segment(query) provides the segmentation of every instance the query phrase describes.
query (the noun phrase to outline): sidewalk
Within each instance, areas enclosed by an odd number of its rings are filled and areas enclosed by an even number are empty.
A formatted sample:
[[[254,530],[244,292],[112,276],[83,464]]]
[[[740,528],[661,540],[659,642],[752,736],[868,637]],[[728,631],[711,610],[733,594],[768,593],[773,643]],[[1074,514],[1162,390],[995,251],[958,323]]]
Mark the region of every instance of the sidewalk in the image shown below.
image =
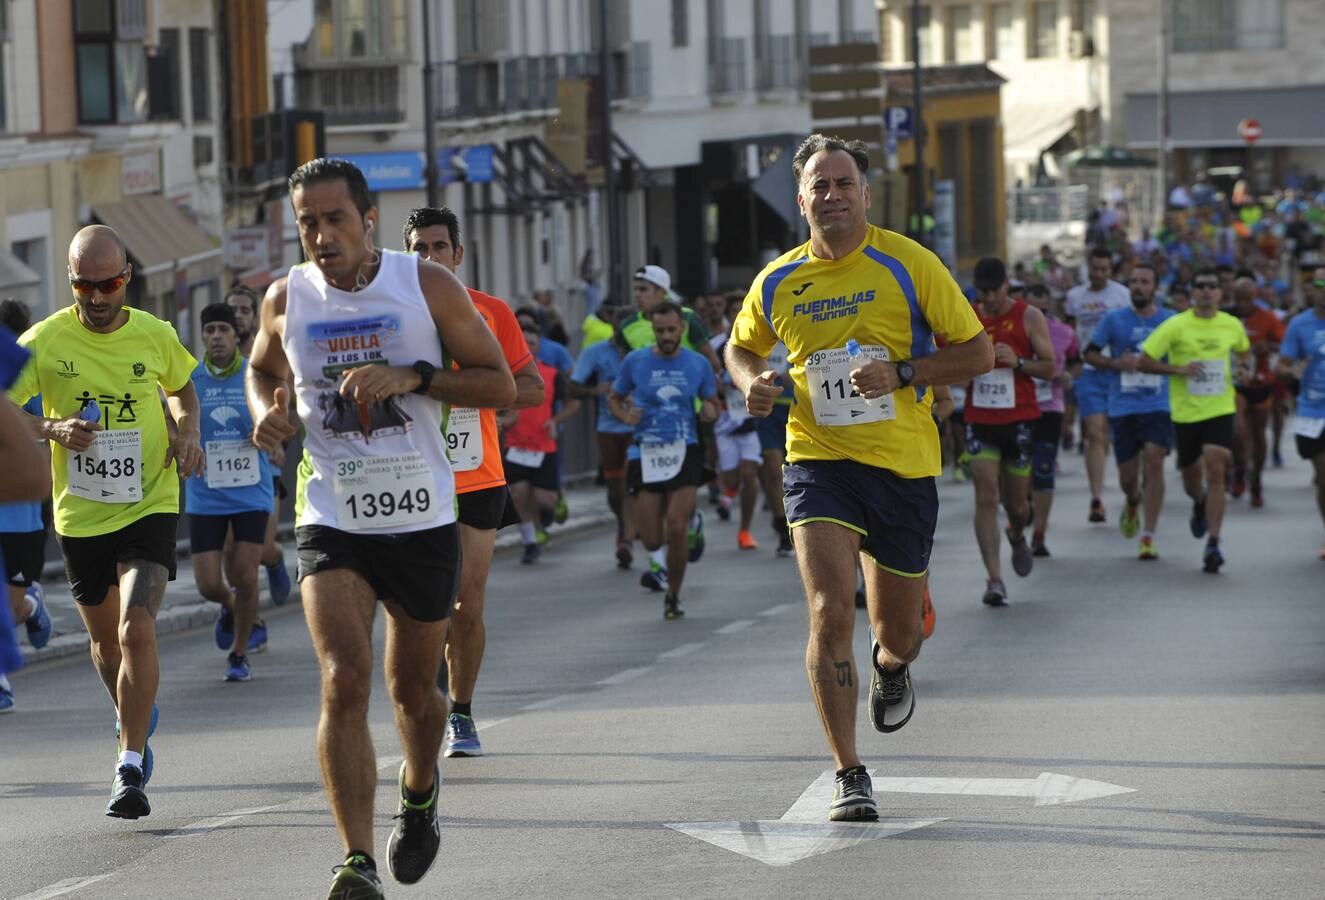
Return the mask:
[[[57,575],[43,579],[47,606],[54,625],[53,635],[46,647],[36,651],[27,644],[25,630],[19,627],[19,643],[28,664],[75,655],[85,655],[88,651],[88,638],[61,567]],[[157,619],[157,634],[161,635],[210,625],[215,619],[218,607],[202,599],[196,591],[186,542],[182,548],[176,580],[169,583],[164,601]],[[594,486],[591,482],[567,487],[565,492],[569,513],[566,523],[552,526],[549,533],[554,541],[561,536],[610,524],[615,520],[607,506],[605,488]],[[296,563],[292,526],[283,526],[279,534],[291,580],[295,579]],[[498,554],[520,548],[519,529],[511,526],[498,534],[495,547]],[[259,570],[260,610],[272,609],[265,571]],[[289,603],[299,603],[298,584],[294,584]]]

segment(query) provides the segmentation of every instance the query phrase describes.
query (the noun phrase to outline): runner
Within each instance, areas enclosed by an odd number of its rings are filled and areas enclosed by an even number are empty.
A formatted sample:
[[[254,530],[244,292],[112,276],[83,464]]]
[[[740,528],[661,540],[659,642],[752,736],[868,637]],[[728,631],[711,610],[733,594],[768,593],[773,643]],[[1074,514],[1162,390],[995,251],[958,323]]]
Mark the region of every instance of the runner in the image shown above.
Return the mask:
[[[1105,523],[1106,516],[1101,497],[1108,442],[1108,401],[1110,378],[1087,363],[1073,385],[1081,422],[1081,435],[1085,449],[1087,473],[1091,499],[1088,521],[1095,523]],[[1076,329],[1079,345],[1087,346],[1104,315],[1117,309],[1127,309],[1131,306],[1129,292],[1123,285],[1111,279],[1112,257],[1107,247],[1095,246],[1088,258],[1088,284],[1075,286],[1067,292],[1064,310],[1066,316]]]
[[[155,623],[169,581],[175,577],[180,478],[204,473],[197,395],[189,376],[197,365],[170,325],[125,304],[126,288],[134,273],[118,234],[104,225],[91,225],[77,232],[68,252],[69,279],[75,302],[29,329],[19,341],[35,356],[10,392],[17,403],[41,393],[44,415],[30,418],[40,435],[51,442],[55,527],[78,610],[89,634],[92,660],[118,712],[119,754],[106,815],[134,820],[152,811],[145,790],[155,764],[147,742],[157,722],[155,702],[159,678]],[[176,427],[167,433],[166,408]]]
[[[1141,371],[1169,376],[1169,392],[1178,462],[1186,494],[1194,501],[1189,524],[1193,538],[1208,537],[1203,556],[1203,570],[1208,573],[1217,573],[1224,562],[1219,542],[1226,503],[1225,484],[1233,449],[1235,400],[1230,370],[1230,354],[1237,354],[1241,365],[1245,365],[1250,342],[1239,320],[1220,310],[1219,278],[1214,269],[1206,266],[1193,274],[1193,307],[1166,320],[1144,341],[1138,367]]]
[[[726,355],[731,378],[746,394],[749,415],[767,417],[783,392],[767,359],[781,339],[786,344],[798,403],[791,409],[784,480],[787,509],[810,618],[805,667],[837,769],[835,793],[828,813],[831,820],[877,820],[870,777],[856,751],[855,724],[859,681],[852,648],[855,616],[853,601],[857,564],[865,569],[871,634],[870,720],[876,729],[891,733],[907,723],[915,706],[908,666],[922,643],[922,603],[937,511],[936,475],[940,474],[939,436],[930,412],[933,385],[963,382],[992,366],[992,352],[976,316],[941,261],[915,242],[867,223],[869,158],[864,145],[814,133],[801,144],[792,159],[799,208],[809,223],[810,241],[776,259],[757,276],[733,327]],[[934,334],[949,345],[931,353]]]
[[[505,407],[516,400],[516,389],[498,344],[455,276],[438,265],[371,244],[377,217],[362,172],[345,160],[315,159],[297,168],[288,181],[306,261],[269,287],[248,372],[248,401],[257,423],[253,442],[269,451],[295,434],[287,410],[291,378],[304,430],[304,453],[299,469],[296,533],[304,611],[323,674],[317,745],[322,776],[345,853],[330,890],[331,898],[382,896],[374,854],[373,825],[376,764],[367,718],[373,663],[372,628],[378,599],[386,609],[386,679],[404,755],[399,777],[400,809],[388,847],[390,870],[400,883],[418,882],[433,864],[440,841],[437,819],[438,761],[446,720],[446,704],[436,684],[460,565],[452,473],[442,430],[444,403]],[[456,372],[443,367],[444,355],[462,366]]]
[[[975,495],[974,524],[978,547],[988,576],[982,602],[993,607],[1006,605],[1008,594],[1001,573],[998,509],[1000,496],[1008,521],[1005,532],[1011,546],[1013,571],[1025,578],[1033,569],[1033,556],[1024,532],[1028,525],[1032,438],[1040,412],[1033,378],[1053,379],[1059,371],[1047,323],[1041,311],[1009,296],[1006,266],[1000,259],[989,257],[978,260],[972,278],[979,295],[979,319],[994,346],[995,368],[971,381],[965,413],[966,439]]]
[[[666,547],[664,619],[679,619],[685,614],[680,601],[686,566],[690,556],[689,525],[695,511],[696,488],[713,476],[704,470],[695,415],[696,401],[700,402],[700,418],[711,422],[717,417],[717,395],[713,370],[702,356],[681,346],[685,322],[680,306],[666,300],[650,308],[657,344],[630,352],[624,359],[608,399],[614,416],[634,426],[635,442],[629,449],[627,484],[635,499],[635,523],[645,548],[652,554]]]
[[[1141,530],[1137,558],[1154,561],[1159,556],[1154,537],[1165,494],[1164,461],[1173,445],[1173,430],[1167,386],[1163,377],[1138,370],[1140,349],[1146,338],[1175,313],[1157,306],[1155,301],[1156,271],[1147,262],[1134,265],[1130,279],[1132,308],[1108,313],[1096,329],[1084,356],[1101,372],[1110,376],[1108,412],[1119,481],[1126,502],[1118,523],[1122,536],[1130,540]],[[1138,518],[1143,497],[1144,484],[1144,528]]]
[[[574,371],[575,360],[564,344],[544,334],[538,309],[528,306],[521,306],[514,311],[521,330],[531,325],[541,334],[536,359],[538,363],[552,366],[557,372],[569,378]],[[562,488],[561,455],[559,450],[553,455],[553,470],[556,481],[556,501],[554,505],[540,508],[536,528],[536,541],[541,546],[548,542],[547,528],[554,524],[564,523],[568,515],[568,509]],[[560,412],[560,404],[554,404],[554,412]]]
[[[724,520],[730,519],[733,505],[739,500],[739,524],[737,543],[740,550],[755,550],[759,544],[750,531],[759,491],[759,470],[762,460],[760,440],[754,428],[759,420],[749,416],[745,409],[745,394],[733,385],[725,368],[719,377],[722,391],[722,411],[714,424],[719,476],[722,492],[719,501],[719,516]],[[725,322],[733,322],[745,299],[740,295],[732,295],[726,300]],[[730,331],[724,330],[712,338],[710,344],[720,359]]]
[[[1251,276],[1242,276],[1235,281],[1233,315],[1241,320],[1250,340],[1254,359],[1254,371],[1246,383],[1236,385],[1236,433],[1235,464],[1231,486],[1233,497],[1239,497],[1250,487],[1250,505],[1254,508],[1264,507],[1262,476],[1267,457],[1267,431],[1275,398],[1276,380],[1273,361],[1285,334],[1285,324],[1270,310],[1256,304],[1257,285]]]
[[[794,401],[793,381],[790,373],[786,345],[779,340],[769,355],[767,364],[776,374],[776,382],[782,389],[768,415],[754,418],[761,451],[760,480],[772,518],[773,531],[779,540],[775,555],[779,558],[790,558],[795,554],[786,515],[782,482],[787,440],[787,426]]]
[[[437,683],[452,701],[444,744],[445,757],[479,756],[483,753],[472,714],[472,700],[487,640],[484,622],[485,590],[498,530],[519,520],[506,484],[495,410],[451,407],[446,420],[446,438],[456,486],[458,527],[462,561],[458,593],[446,638],[445,661]],[[476,309],[496,338],[516,384],[515,408],[522,409],[542,402],[545,386],[513,312],[503,300],[470,288],[466,289]],[[464,258],[458,219],[452,209],[422,207],[411,211],[401,229],[405,249],[456,273]]]
[[[1081,364],[1079,345],[1074,330],[1052,315],[1050,292],[1046,286],[1037,284],[1026,288],[1026,302],[1040,311],[1045,319],[1053,347],[1056,373],[1052,379],[1035,379],[1036,398],[1041,414],[1032,429],[1032,468],[1031,475],[1033,528],[1031,546],[1033,556],[1046,558],[1051,555],[1045,541],[1055,488],[1058,452],[1063,432],[1063,420],[1065,409],[1065,393],[1073,384],[1073,371],[1079,371]]]
[[[246,360],[238,351],[238,331],[232,306],[221,303],[207,305],[201,312],[202,335],[207,355],[191,376],[199,398],[203,446],[208,460],[205,478],[186,481],[185,506],[189,520],[192,565],[196,584],[203,598],[222,606],[215,629],[219,648],[228,652],[225,682],[245,682],[252,678],[247,652],[266,645],[266,627],[258,621],[258,570],[273,505],[273,473],[266,454],[252,444],[253,421],[247,409],[244,391]],[[227,534],[233,535],[231,551],[222,563]]]
[[[1305,287],[1305,294],[1310,306],[1290,322],[1281,347],[1277,371],[1283,377],[1300,381],[1296,417],[1293,428],[1299,455],[1313,465],[1316,500],[1322,519],[1325,524],[1325,267],[1317,267]],[[1325,562],[1325,546],[1321,547],[1319,558]]]

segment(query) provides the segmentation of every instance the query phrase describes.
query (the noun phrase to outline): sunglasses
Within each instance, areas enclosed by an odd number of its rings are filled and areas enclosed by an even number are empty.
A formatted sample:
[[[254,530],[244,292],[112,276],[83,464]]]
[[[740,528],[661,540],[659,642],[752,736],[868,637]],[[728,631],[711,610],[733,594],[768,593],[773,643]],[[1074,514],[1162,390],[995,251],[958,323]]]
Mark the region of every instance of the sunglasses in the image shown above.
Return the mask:
[[[1210,290],[1217,289],[1219,286],[1218,282],[1193,282],[1192,287],[1196,289],[1203,289]]]
[[[119,274],[111,278],[98,281],[76,278],[70,270],[69,275],[69,282],[74,292],[81,297],[89,297],[95,292],[107,295],[116,292],[129,281],[129,266],[127,263],[125,267]]]

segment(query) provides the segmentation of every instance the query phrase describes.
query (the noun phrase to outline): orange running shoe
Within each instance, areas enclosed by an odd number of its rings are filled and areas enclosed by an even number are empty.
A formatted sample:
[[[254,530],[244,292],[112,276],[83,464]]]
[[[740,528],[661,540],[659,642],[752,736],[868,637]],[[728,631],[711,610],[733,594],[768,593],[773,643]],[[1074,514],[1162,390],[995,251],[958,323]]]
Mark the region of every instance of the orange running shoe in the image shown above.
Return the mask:
[[[738,545],[741,550],[753,550],[758,549],[758,543],[749,530],[742,530],[738,532]]]
[[[922,606],[922,620],[923,636],[926,640],[931,637],[935,628],[936,616],[928,586],[926,585]]]

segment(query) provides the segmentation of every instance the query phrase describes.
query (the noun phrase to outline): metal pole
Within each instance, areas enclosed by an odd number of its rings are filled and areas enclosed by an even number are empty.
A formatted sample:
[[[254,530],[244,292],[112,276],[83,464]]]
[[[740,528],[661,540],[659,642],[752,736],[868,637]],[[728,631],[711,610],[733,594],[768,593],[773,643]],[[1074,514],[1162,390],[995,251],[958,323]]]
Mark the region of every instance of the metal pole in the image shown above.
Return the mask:
[[[926,179],[924,156],[925,127],[923,117],[923,102],[922,71],[919,34],[920,10],[920,0],[912,0],[911,26],[911,47],[913,59],[913,97],[912,136],[914,147],[914,205],[914,221],[913,236],[923,244],[927,244],[924,223],[925,219]]]
[[[430,16],[430,8],[432,0],[422,0],[422,19],[424,58],[423,73],[424,124],[425,136],[425,174],[427,205],[434,208],[440,206],[437,162],[434,81],[434,70]]]
[[[601,109],[600,118],[600,157],[604,170],[604,196],[607,227],[608,249],[607,285],[611,295],[617,303],[626,302],[629,293],[623,279],[623,264],[620,227],[620,211],[617,194],[612,144],[612,96],[611,57],[609,45],[608,4],[605,0],[597,0],[599,17],[599,77]]]
[[[1156,204],[1156,226],[1162,225],[1167,204],[1168,190],[1167,186],[1169,166],[1168,161],[1169,148],[1168,77],[1168,66],[1170,31],[1169,0],[1160,0],[1160,28],[1158,54],[1157,129],[1158,185],[1159,198]]]

